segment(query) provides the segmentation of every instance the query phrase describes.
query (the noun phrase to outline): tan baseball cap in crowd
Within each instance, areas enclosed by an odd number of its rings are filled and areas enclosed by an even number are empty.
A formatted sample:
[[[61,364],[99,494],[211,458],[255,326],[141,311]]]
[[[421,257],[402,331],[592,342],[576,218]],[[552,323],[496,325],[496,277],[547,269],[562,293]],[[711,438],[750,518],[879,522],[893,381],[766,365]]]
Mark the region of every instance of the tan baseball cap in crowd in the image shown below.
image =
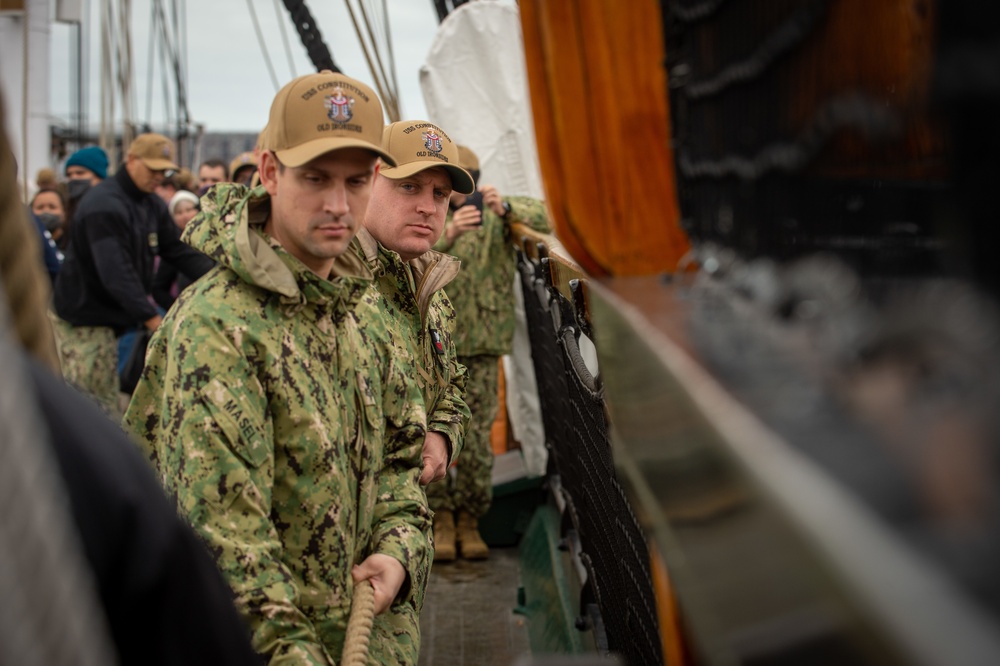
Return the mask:
[[[427,121],[411,120],[395,122],[387,126],[383,133],[382,145],[384,150],[392,154],[396,162],[396,166],[383,166],[380,170],[381,174],[391,179],[401,179],[433,167],[442,167],[450,174],[453,190],[465,194],[471,194],[475,189],[474,179],[460,164],[458,147],[442,129]]]
[[[459,165],[468,170],[473,171],[477,171],[480,169],[480,165],[478,157],[472,149],[464,145],[458,144],[457,149],[458,147]]]
[[[231,162],[229,166],[229,172],[231,176],[235,176],[236,172],[240,169],[247,166],[256,167],[257,165],[257,160],[253,151],[246,151],[236,156]]]
[[[162,135],[154,133],[144,133],[135,138],[128,148],[127,154],[136,157],[148,168],[155,171],[170,170],[177,171],[179,168],[174,161],[174,144],[170,139]]]
[[[277,94],[272,102],[268,123],[260,139],[262,147],[274,151],[283,165],[298,167],[332,150],[355,147],[371,150],[390,163],[395,163],[391,156],[380,147],[384,120],[382,105],[376,93],[368,86],[347,76],[325,70],[318,73],[299,77],[284,86]]]

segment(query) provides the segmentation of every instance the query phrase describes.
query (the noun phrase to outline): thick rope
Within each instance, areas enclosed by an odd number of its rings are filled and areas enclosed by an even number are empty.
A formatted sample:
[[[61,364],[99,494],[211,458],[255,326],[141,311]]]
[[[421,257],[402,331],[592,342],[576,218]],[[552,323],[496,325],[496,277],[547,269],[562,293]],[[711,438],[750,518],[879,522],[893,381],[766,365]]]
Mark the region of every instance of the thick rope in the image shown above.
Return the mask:
[[[16,168],[6,134],[0,130],[0,273],[17,338],[27,351],[55,372],[59,373],[59,363],[54,334],[47,313],[50,297],[49,279],[43,271],[42,254],[39,235],[27,218],[25,206],[21,203],[16,186]],[[5,121],[2,105],[0,105],[0,129]]]
[[[369,644],[374,618],[374,609],[375,603],[373,586],[367,579],[356,584],[347,629],[344,649],[341,661],[341,666],[364,666],[367,662]]]

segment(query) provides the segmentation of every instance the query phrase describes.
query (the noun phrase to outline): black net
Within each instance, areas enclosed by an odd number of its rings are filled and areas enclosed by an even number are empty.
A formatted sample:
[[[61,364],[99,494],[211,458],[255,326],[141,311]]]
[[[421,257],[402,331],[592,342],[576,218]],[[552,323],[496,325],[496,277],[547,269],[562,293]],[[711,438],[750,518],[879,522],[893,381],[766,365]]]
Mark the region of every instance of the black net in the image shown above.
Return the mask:
[[[599,608],[609,650],[625,657],[633,665],[662,663],[661,646],[645,538],[615,473],[602,390],[585,365],[579,351],[573,306],[561,293],[547,285],[543,275],[546,267],[520,256],[520,263],[525,306],[550,461],[550,473],[558,474],[563,492],[574,509],[573,525],[578,531],[582,553],[587,563],[589,591]]]

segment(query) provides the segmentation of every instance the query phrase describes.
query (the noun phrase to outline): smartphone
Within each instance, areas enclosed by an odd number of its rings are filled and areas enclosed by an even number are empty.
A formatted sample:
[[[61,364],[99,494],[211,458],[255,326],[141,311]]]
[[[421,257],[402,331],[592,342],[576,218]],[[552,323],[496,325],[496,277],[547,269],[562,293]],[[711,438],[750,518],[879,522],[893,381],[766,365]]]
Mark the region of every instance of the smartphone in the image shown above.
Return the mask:
[[[468,196],[462,206],[474,205],[481,213],[483,210],[483,197],[482,193],[478,189],[474,193]]]
[[[459,206],[452,205],[452,209],[455,210],[470,205],[475,206],[482,215],[483,207],[483,194],[477,190],[475,192],[467,196],[464,202]],[[480,221],[477,226],[481,226],[482,222]]]

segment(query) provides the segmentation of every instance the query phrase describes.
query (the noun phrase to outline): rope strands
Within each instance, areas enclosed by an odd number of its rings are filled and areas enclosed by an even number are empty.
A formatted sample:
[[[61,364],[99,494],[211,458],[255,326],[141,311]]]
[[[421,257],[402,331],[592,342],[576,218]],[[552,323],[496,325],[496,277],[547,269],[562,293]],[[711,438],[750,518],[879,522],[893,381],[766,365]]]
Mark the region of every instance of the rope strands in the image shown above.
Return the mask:
[[[756,78],[783,55],[802,43],[814,30],[823,17],[827,15],[829,8],[829,0],[816,0],[805,5],[763,40],[751,55],[741,61],[728,65],[712,77],[702,81],[693,81],[681,87],[685,95],[692,100],[718,94],[732,85]]]
[[[252,0],[246,0],[246,2],[260,48],[263,55],[273,85],[276,92],[281,88],[265,42],[255,10],[254,11]]]
[[[398,96],[399,86],[392,39],[388,15],[387,0],[382,0],[382,12],[385,38],[387,46],[388,58],[390,64],[389,68],[391,77],[391,85],[397,100],[397,106],[401,115],[402,111],[398,104]]]
[[[369,643],[374,620],[374,609],[375,603],[373,586],[367,579],[356,583],[346,634],[345,643],[341,662],[341,666],[364,666],[367,662]]]
[[[341,73],[340,68],[334,63],[333,58],[321,35],[315,21],[308,8],[303,0],[282,0],[291,17],[302,42],[306,49],[310,59],[317,71],[330,70],[336,73]]]
[[[718,10],[727,0],[707,0],[699,4],[687,5],[679,1],[665,3],[669,11],[679,20],[686,22],[692,22],[703,19],[710,16]]]
[[[370,20],[363,4],[358,5],[365,25],[366,39],[359,23],[354,9],[350,0],[345,0],[345,5],[348,10],[364,55],[379,95],[383,100],[390,123],[400,120],[400,113],[396,91],[392,86],[383,64],[379,46]],[[370,48],[368,42],[372,42]]]
[[[117,164],[119,159],[118,143],[116,137],[116,100],[121,99],[121,145],[126,146],[130,144],[135,135],[134,114],[137,105],[131,83],[133,79],[131,36],[131,3],[126,0],[119,0],[117,6],[110,0],[102,4],[100,35],[101,43],[101,74],[98,88],[101,96],[100,111],[100,146],[108,154],[110,163]]]
[[[289,67],[291,78],[296,78],[297,76],[286,27],[279,0],[274,0],[273,4],[279,28],[286,57]]]

